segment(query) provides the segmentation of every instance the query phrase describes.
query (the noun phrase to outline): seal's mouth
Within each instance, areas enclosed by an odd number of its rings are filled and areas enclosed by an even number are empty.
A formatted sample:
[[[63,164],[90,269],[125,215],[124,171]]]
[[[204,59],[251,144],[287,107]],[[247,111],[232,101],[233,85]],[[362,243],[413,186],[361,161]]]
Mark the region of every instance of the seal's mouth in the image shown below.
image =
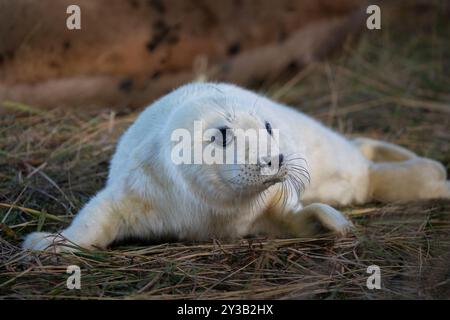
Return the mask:
[[[263,184],[268,186],[278,183],[282,182],[287,178],[285,177],[273,177],[275,178],[271,178],[265,181],[264,182]]]

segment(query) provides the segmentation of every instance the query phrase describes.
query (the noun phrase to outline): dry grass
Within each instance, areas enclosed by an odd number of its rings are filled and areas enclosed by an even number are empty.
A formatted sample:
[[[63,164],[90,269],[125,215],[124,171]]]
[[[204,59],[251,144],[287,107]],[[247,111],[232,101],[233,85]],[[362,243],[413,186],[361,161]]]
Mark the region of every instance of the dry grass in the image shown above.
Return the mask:
[[[279,240],[250,239],[231,244],[217,242],[197,244],[161,244],[119,247],[109,251],[89,253],[59,255],[45,254],[31,256],[4,239],[0,240],[2,252],[0,263],[2,268],[0,290],[3,298],[87,298],[98,299],[123,298],[146,299],[203,298],[207,299],[228,298],[409,298],[448,297],[450,290],[448,261],[450,245],[448,234],[450,230],[450,204],[447,200],[427,203],[417,203],[405,205],[393,205],[382,208],[366,208],[363,214],[357,210],[347,210],[358,224],[359,228],[357,235],[336,241],[332,239],[310,240],[293,239]],[[82,290],[66,290],[66,266],[74,264],[80,266],[82,271]],[[366,267],[373,264],[380,265],[382,272],[382,290],[369,291],[365,286],[367,277]]]
[[[125,298],[152,299],[197,298],[319,298],[330,299],[361,298],[448,298],[450,294],[450,201],[442,200],[384,205],[375,203],[362,207],[342,208],[358,226],[356,234],[344,239],[289,239],[283,240],[249,239],[227,244],[216,241],[207,243],[129,244],[98,252],[55,255],[49,254],[33,255],[19,250],[21,236],[34,230],[57,230],[67,225],[79,209],[103,184],[107,175],[108,163],[118,136],[136,118],[136,113],[115,114],[107,111],[94,111],[88,114],[81,114],[74,111],[44,111],[7,101],[1,106],[9,111],[0,115],[0,298],[90,298],[94,299]],[[307,69],[287,79],[263,85],[262,90],[282,101],[296,106],[349,136],[364,135],[398,143],[426,156],[437,159],[450,167],[450,69],[449,18],[439,19],[439,12],[432,19],[414,20],[414,34],[383,25],[383,32],[367,32],[358,42],[346,45],[345,54]],[[67,276],[65,267],[71,264],[80,265],[82,272],[82,290],[67,290],[65,286]],[[367,276],[366,267],[373,264],[380,265],[382,272],[382,290],[369,290],[365,287]]]

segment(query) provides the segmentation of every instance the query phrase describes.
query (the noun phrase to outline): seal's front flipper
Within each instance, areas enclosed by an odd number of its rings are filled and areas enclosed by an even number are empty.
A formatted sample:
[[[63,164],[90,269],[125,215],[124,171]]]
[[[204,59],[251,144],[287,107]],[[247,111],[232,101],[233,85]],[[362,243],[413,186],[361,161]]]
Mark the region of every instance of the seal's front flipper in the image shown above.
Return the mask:
[[[354,227],[351,221],[348,219],[340,212],[326,204],[315,203],[307,206],[292,215],[290,225],[291,231],[295,236],[304,237],[311,237],[330,232],[339,236],[344,236],[350,232]]]
[[[290,237],[316,237],[328,233],[332,233],[339,236],[344,236],[352,230],[354,226],[351,221],[346,218],[342,213],[325,204],[315,203],[299,209],[286,212],[279,212],[269,211],[257,219],[253,226],[251,234],[261,234],[273,237],[289,238]]]
[[[60,252],[63,244],[66,240],[55,234],[43,232],[34,232],[26,236],[25,240],[22,245],[22,248],[34,250],[39,251],[47,251]]]
[[[31,250],[56,252],[67,251],[76,251],[82,248],[90,250],[98,248],[105,248],[115,240],[117,239],[123,222],[118,213],[117,199],[114,199],[107,188],[98,194],[87,203],[85,207],[81,210],[68,228],[57,234],[53,234],[42,232],[35,232],[28,235],[22,245],[22,249],[31,249]]]

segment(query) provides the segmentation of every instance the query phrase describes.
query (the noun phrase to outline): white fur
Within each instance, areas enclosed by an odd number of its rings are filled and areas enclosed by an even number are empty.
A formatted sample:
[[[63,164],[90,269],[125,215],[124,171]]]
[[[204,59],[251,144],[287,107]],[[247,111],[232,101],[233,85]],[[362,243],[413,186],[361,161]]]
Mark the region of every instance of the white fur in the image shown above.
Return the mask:
[[[167,236],[185,240],[202,240],[212,238],[235,238],[257,233],[262,233],[277,236],[296,236],[311,235],[309,224],[315,221],[320,222],[324,228],[339,234],[346,233],[352,225],[342,214],[325,204],[313,204],[302,209],[303,204],[319,202],[335,205],[345,205],[370,201],[374,190],[370,183],[370,171],[374,164],[363,156],[361,146],[350,141],[302,113],[249,91],[227,84],[196,83],[186,85],[161,98],[146,109],[120,139],[116,152],[112,159],[107,185],[80,211],[70,226],[56,238],[62,241],[70,241],[84,248],[106,247],[115,240],[131,237],[158,239]],[[304,193],[281,194],[283,201],[277,202],[273,200],[280,192],[281,183],[275,183],[270,186],[264,184],[265,178],[256,174],[257,169],[249,166],[191,165],[174,165],[170,157],[172,144],[169,138],[174,129],[181,128],[192,130],[192,123],[196,120],[203,120],[207,126],[216,127],[225,123],[231,127],[264,129],[264,121],[269,121],[273,127],[280,130],[280,152],[291,157],[293,162],[304,167],[309,171],[311,182],[304,181],[306,188]],[[40,250],[45,249],[53,243],[56,237],[45,233],[34,233],[27,238],[22,247]],[[225,171],[225,167],[234,169],[242,174],[234,183],[228,183],[232,170]],[[279,173],[281,180],[289,170],[288,166],[283,173]],[[263,192],[267,201],[262,201],[260,196]]]

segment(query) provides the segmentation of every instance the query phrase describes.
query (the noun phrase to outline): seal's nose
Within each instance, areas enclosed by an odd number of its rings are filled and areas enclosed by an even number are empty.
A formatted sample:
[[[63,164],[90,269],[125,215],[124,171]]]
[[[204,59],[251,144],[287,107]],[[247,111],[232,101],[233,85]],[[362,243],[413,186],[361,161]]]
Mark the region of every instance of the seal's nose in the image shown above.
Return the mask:
[[[282,164],[284,160],[284,155],[282,154],[278,154],[280,155],[270,158],[262,158],[262,162],[261,160],[260,165],[262,167],[271,167],[276,164],[279,168]],[[277,159],[275,158],[278,158],[278,162],[276,161]]]

